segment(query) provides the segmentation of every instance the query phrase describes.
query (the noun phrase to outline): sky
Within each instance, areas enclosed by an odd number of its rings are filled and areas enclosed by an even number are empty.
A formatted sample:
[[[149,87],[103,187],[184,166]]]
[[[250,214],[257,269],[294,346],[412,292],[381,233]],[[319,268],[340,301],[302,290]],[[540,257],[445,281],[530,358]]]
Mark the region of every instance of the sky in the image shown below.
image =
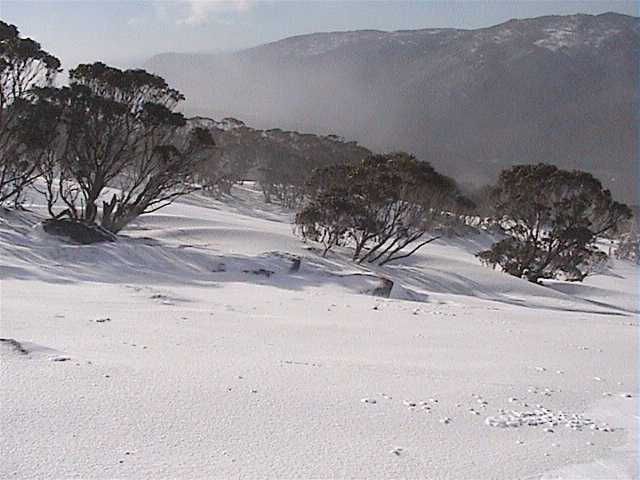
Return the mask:
[[[65,68],[72,68],[80,62],[103,61],[120,67],[141,65],[147,57],[164,52],[215,52],[241,49],[295,35],[324,31],[367,29],[391,30],[449,27],[472,29],[491,26],[514,18],[528,18],[543,15],[585,13],[595,14],[611,11],[638,16],[637,1],[563,0],[545,1],[512,0],[508,1],[492,0],[439,1],[363,0],[340,1],[318,0],[285,1],[271,0],[46,0],[0,0],[0,20],[17,25],[22,34],[40,42],[44,48],[61,59]]]

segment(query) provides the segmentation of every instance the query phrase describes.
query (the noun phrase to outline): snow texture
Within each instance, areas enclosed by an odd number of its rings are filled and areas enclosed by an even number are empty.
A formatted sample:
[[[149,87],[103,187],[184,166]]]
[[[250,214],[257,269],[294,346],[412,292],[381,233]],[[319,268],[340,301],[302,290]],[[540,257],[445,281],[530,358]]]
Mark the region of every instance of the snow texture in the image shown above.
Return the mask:
[[[635,267],[622,261],[582,284],[559,282],[540,287],[480,266],[473,254],[491,243],[489,234],[442,239],[402,263],[381,269],[353,266],[343,250],[323,258],[291,233],[291,213],[260,201],[260,194],[249,184],[221,202],[195,195],[134,223],[116,243],[77,246],[46,234],[38,225],[45,211],[36,197],[25,212],[1,212],[0,227],[1,316],[0,321],[0,478],[454,478],[635,478],[637,454],[637,290]],[[389,299],[371,296],[381,274],[396,282]],[[300,270],[290,270],[296,258],[301,258]]]

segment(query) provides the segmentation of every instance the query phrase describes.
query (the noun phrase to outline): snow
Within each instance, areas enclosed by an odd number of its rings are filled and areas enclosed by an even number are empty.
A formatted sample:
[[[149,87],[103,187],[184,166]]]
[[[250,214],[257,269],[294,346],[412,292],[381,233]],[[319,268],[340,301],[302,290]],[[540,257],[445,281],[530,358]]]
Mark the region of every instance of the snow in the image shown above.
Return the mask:
[[[75,246],[45,234],[36,224],[46,213],[36,197],[27,212],[3,212],[0,218],[0,338],[14,340],[0,342],[0,478],[307,478],[311,477],[412,478],[634,478],[637,474],[637,288],[635,267],[622,261],[582,284],[555,282],[539,287],[481,266],[472,254],[492,243],[489,234],[439,240],[405,262],[381,268],[357,267],[341,251],[323,258],[292,234],[291,212],[264,203],[251,184],[220,202],[196,194],[137,222],[114,244]],[[390,299],[371,296],[381,275],[395,281]],[[291,269],[296,258],[302,258],[300,270]]]

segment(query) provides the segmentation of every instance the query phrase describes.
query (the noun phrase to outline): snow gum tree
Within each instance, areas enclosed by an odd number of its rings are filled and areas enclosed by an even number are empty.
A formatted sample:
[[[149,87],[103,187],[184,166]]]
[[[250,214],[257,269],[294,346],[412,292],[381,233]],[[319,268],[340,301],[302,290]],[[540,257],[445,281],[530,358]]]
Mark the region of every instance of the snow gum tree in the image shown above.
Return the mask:
[[[354,247],[353,260],[359,263],[363,262],[383,264],[410,256],[424,246],[438,238],[427,234],[449,220],[452,213],[464,203],[453,180],[436,172],[430,164],[405,153],[394,153],[382,155],[371,155],[359,163],[339,165],[318,169],[308,183],[310,200],[296,217],[297,228],[302,236],[323,243],[325,253],[336,245],[350,244]]]
[[[41,88],[37,93],[37,103],[50,105],[59,110],[58,132],[61,139],[53,162],[43,169],[50,206],[55,202],[53,196],[64,204],[65,209],[57,215],[86,223],[97,223],[115,234],[139,215],[152,212],[167,205],[180,196],[191,192],[198,188],[194,180],[198,166],[213,153],[214,143],[209,132],[203,128],[187,128],[187,123],[182,114],[174,111],[175,106],[184,98],[180,92],[169,87],[163,78],[141,70],[120,70],[101,63],[81,65],[70,71],[70,85],[62,88]]]
[[[595,265],[601,264],[607,256],[596,247],[596,240],[600,235],[613,232],[626,220],[631,217],[630,207],[613,200],[611,193],[602,186],[601,182],[588,173],[580,171],[565,171],[551,165],[539,164],[535,165],[521,165],[502,171],[492,194],[493,210],[507,234],[507,238],[495,243],[491,249],[478,254],[481,261],[494,267],[498,265],[507,273],[536,283],[541,279],[559,277],[581,281]]]
[[[43,123],[49,112],[34,112],[30,107],[29,98],[34,88],[50,85],[60,69],[60,60],[41,48],[39,43],[29,38],[21,37],[17,28],[0,20],[0,205],[10,201],[17,204],[25,187],[33,182],[38,174],[37,167],[47,142],[51,140],[51,136],[42,129],[47,129],[47,124]]]

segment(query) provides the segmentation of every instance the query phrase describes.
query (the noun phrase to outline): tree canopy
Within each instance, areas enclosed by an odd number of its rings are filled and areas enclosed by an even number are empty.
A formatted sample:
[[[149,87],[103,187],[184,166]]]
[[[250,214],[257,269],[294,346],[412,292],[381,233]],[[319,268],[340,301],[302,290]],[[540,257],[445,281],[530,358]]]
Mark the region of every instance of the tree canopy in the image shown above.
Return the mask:
[[[501,221],[508,237],[494,244],[492,248],[479,254],[481,260],[492,266],[498,265],[507,273],[536,282],[541,279],[561,276],[574,280],[582,280],[589,272],[591,266],[602,261],[604,253],[599,251],[595,243],[598,236],[615,230],[622,221],[631,217],[631,211],[629,207],[614,200],[609,190],[605,189],[600,181],[587,172],[562,170],[552,165],[540,164],[516,166],[502,172],[492,193],[492,203],[495,214]]]

